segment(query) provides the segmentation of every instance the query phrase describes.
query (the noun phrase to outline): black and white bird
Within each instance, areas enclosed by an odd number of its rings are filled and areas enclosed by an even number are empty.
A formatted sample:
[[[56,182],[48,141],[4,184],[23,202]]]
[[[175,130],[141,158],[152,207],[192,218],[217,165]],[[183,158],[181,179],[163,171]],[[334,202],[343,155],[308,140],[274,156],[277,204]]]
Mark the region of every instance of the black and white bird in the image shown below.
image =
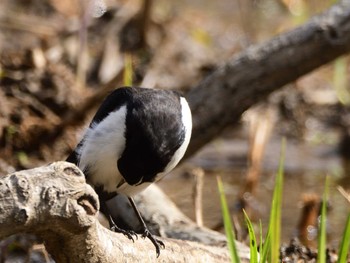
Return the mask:
[[[163,243],[152,236],[139,213],[132,198],[136,194],[148,187],[150,184],[159,180],[176,166],[184,155],[190,140],[192,128],[191,112],[186,99],[175,92],[170,91],[131,87],[122,87],[113,91],[104,101],[93,118],[83,138],[67,159],[67,161],[76,164],[84,173],[89,183],[93,185],[99,197],[101,206],[101,212],[106,215],[113,230],[117,232],[122,232],[131,239],[134,232],[121,229],[114,223],[107,206],[105,202],[117,195],[122,194],[127,196],[138,217],[143,228],[143,237],[148,237],[156,247],[157,257],[160,252],[160,246],[164,247]]]

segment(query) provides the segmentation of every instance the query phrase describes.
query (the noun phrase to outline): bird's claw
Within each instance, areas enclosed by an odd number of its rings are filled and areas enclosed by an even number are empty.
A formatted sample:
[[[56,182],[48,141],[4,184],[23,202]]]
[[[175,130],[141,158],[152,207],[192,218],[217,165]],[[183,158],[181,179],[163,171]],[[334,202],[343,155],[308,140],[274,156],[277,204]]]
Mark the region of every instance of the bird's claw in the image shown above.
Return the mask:
[[[136,241],[134,240],[137,239],[138,239],[138,235],[134,231],[130,230],[125,230],[120,228],[115,225],[111,227],[111,230],[115,232],[124,234],[127,237],[134,242]],[[133,238],[135,237],[135,239]]]
[[[146,238],[146,237],[152,242],[156,249],[156,254],[157,258],[158,258],[160,254],[160,251],[161,247],[163,250],[165,247],[164,243],[160,240],[156,238],[152,235],[148,229],[145,229],[145,230],[142,235],[142,238]]]

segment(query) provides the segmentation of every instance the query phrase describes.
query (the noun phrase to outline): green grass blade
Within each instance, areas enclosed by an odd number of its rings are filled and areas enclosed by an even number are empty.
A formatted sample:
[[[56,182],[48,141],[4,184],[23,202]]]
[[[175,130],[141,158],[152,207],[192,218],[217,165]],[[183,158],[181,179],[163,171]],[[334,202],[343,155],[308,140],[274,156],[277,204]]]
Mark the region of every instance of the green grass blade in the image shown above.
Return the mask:
[[[318,239],[318,251],[317,262],[320,263],[326,263],[326,218],[328,194],[329,182],[328,177],[327,175],[325,185],[325,189],[323,194],[321,212],[320,224],[319,228]]]
[[[248,230],[250,241],[250,263],[258,263],[258,255],[256,237],[254,231],[253,226],[249,218],[244,209],[243,210],[245,220]]]
[[[263,234],[262,223],[260,219],[259,221],[259,229],[260,241],[259,248],[260,258],[259,262],[261,262],[261,254],[263,250]]]
[[[276,179],[274,190],[271,210],[270,214],[269,231],[271,245],[270,250],[270,257],[271,262],[279,262],[279,253],[281,233],[281,212],[283,180],[284,169],[285,149],[286,142],[283,138],[281,148],[281,154],[279,163],[279,167]]]
[[[125,54],[124,55],[124,67],[123,82],[124,86],[132,86],[133,81],[132,76],[133,78],[132,60],[132,55],[127,53]]]
[[[262,247],[262,250],[260,250],[260,261],[258,262],[262,263],[265,263],[267,260],[268,255],[271,248],[271,244],[270,241],[271,241],[270,237],[270,233],[269,230],[266,236],[265,241]]]
[[[348,253],[350,248],[350,214],[349,212],[346,225],[344,231],[342,241],[339,248],[338,263],[342,263],[346,262]]]
[[[220,177],[217,177],[218,188],[220,196],[221,205],[224,224],[225,231],[228,243],[230,253],[231,261],[231,262],[235,263],[239,263],[240,261],[236,247],[234,233],[231,221],[231,215],[230,215],[226,199],[222,182]]]

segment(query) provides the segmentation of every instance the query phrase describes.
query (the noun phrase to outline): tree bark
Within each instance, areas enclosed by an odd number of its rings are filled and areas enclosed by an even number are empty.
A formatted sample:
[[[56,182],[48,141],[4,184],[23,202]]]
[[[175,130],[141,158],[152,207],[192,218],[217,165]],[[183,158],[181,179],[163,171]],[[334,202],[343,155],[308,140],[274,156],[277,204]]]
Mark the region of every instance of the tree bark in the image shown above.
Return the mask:
[[[323,14],[315,17],[305,24],[289,32],[283,33],[260,45],[250,47],[241,53],[235,56],[223,66],[219,68],[190,91],[187,96],[193,115],[193,135],[186,156],[190,156],[204,145],[214,138],[227,126],[238,122],[243,112],[258,102],[263,101],[268,95],[274,91],[319,67],[350,51],[350,0],[344,0],[333,6]]]
[[[213,246],[187,241],[164,238],[161,238],[166,247],[157,260],[154,246],[148,240],[138,239],[134,243],[122,234],[115,233],[100,225],[97,219],[99,205],[97,195],[85,181],[85,177],[77,167],[69,163],[63,162],[57,162],[50,165],[28,170],[20,171],[0,178],[0,238],[2,239],[16,233],[32,233],[38,235],[44,240],[46,248],[56,262],[177,262],[229,262],[228,248],[224,245]],[[245,250],[242,262],[248,262]]]

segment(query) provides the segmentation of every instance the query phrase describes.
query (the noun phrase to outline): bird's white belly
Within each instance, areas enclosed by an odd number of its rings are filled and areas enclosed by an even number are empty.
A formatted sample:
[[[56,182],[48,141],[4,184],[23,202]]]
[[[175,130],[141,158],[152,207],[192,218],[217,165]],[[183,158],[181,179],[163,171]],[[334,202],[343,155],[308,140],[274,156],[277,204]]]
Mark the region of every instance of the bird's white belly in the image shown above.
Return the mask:
[[[139,193],[144,190],[149,186],[152,184],[149,182],[143,182],[142,184],[136,185],[130,185],[125,182],[125,183],[121,185],[121,186],[117,188],[117,193],[123,194],[131,197]]]

